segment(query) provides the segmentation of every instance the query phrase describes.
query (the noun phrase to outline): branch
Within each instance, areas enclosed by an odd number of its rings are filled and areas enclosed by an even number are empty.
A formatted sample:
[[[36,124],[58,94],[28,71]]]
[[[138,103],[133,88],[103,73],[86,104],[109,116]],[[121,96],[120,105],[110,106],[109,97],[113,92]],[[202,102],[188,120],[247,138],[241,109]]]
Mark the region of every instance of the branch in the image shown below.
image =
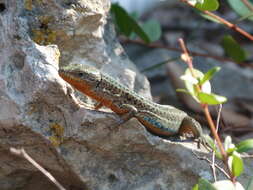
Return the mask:
[[[248,9],[252,12],[253,12],[253,7],[251,3],[247,0],[240,0],[244,3],[245,7],[246,5]]]
[[[171,47],[167,45],[165,45],[158,43],[150,43],[148,44],[144,42],[141,40],[129,39],[125,38],[120,40],[121,43],[132,43],[136,44],[150,48],[157,48],[166,49],[170,51],[183,52],[182,49],[174,47]],[[222,57],[214,55],[206,54],[193,51],[189,51],[189,52],[192,56],[196,56],[210,58],[223,62],[233,62],[233,63],[247,67],[253,68],[253,65],[248,64],[244,63],[240,63],[236,62],[233,60],[229,58]]]
[[[218,147],[222,156],[223,161],[229,173],[231,181],[235,182],[235,177],[234,177],[229,169],[228,164],[228,155],[224,148],[218,135],[216,131],[216,128],[213,121],[209,111],[208,104],[201,104],[202,107],[204,112],[213,136],[216,141],[218,145]],[[188,66],[191,73],[194,78],[198,78],[195,75],[193,66],[192,62],[192,58],[190,56],[186,46],[182,38],[181,38],[178,40],[183,51],[184,52],[181,57],[182,57],[183,61],[185,61]],[[201,92],[201,86],[197,84],[196,87],[196,89],[198,93]]]
[[[41,166],[33,159],[29,156],[23,148],[20,149],[10,148],[10,152],[13,154],[23,157],[25,159],[40,171],[53,183],[58,187],[58,189],[62,190],[66,190],[52,175]]]
[[[198,155],[193,151],[192,150],[193,154],[197,157],[197,159],[201,160],[205,160],[207,162],[211,165],[212,165],[212,161],[211,161],[206,157],[201,157]],[[225,170],[218,165],[219,164],[214,164],[214,166],[218,169],[229,179],[230,177]]]
[[[214,14],[214,13],[204,10],[199,9],[197,8],[189,2],[187,1],[189,0],[179,0],[182,2],[186,4],[191,7],[196,9],[213,18],[217,20],[228,27],[229,28],[239,33],[249,39],[253,41],[253,36],[236,25],[222,18],[217,15]]]

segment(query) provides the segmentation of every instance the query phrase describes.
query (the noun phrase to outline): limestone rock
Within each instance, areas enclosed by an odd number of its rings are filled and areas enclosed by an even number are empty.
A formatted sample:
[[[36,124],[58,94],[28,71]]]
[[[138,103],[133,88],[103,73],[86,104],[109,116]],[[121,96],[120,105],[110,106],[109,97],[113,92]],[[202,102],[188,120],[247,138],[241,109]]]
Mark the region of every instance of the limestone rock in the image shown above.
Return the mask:
[[[57,72],[59,65],[64,65],[72,63],[91,64],[112,75],[131,88],[136,90],[140,88],[138,92],[150,97],[148,83],[145,77],[139,74],[136,68],[129,60],[115,39],[111,24],[104,28],[109,8],[109,1],[101,0],[83,0],[69,1],[39,0],[35,1],[27,0],[0,0],[0,133],[0,190],[27,189],[57,189],[53,184],[25,160],[9,153],[9,147],[23,147],[31,157],[52,174],[67,189],[117,190],[164,189],[190,189],[200,176],[211,179],[208,165],[198,160],[192,153],[192,143],[173,143],[150,134],[134,119],[117,129],[111,128],[119,119],[116,115],[108,111],[95,111],[89,108],[75,96],[73,89],[59,77]]]

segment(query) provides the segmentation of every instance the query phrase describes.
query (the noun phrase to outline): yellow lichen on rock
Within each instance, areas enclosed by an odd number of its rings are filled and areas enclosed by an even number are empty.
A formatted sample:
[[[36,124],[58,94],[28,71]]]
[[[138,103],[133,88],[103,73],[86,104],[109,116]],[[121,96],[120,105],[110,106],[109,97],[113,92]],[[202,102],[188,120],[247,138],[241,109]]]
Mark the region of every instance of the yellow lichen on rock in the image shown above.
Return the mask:
[[[38,29],[33,29],[32,32],[33,36],[33,40],[37,43],[41,45],[48,45],[53,44],[56,40],[57,32],[49,28],[49,24],[54,20],[53,16],[47,15],[43,15],[38,17],[40,24],[40,28]]]
[[[41,24],[46,26],[51,22],[54,20],[53,16],[49,15],[41,15],[43,16],[39,16],[38,18]]]
[[[25,9],[31,11],[32,9],[32,0],[25,0],[24,3],[24,5]]]
[[[58,146],[62,143],[61,142],[58,137],[54,136],[50,136],[49,139],[53,146],[57,147]]]
[[[34,29],[32,30],[33,36],[33,40],[37,43],[41,45],[48,45],[53,44],[56,40],[57,32],[50,29]]]
[[[50,142],[55,146],[59,146],[63,141],[64,129],[62,126],[57,123],[54,123],[50,125],[50,131],[52,132],[52,136],[49,137]]]
[[[33,4],[33,0],[24,0],[24,5],[25,9],[31,11],[32,9]],[[36,0],[37,3],[41,4],[42,2],[42,0]]]
[[[51,130],[55,133],[54,134],[60,137],[62,137],[64,133],[64,128],[60,125],[58,123],[54,123],[50,125]]]

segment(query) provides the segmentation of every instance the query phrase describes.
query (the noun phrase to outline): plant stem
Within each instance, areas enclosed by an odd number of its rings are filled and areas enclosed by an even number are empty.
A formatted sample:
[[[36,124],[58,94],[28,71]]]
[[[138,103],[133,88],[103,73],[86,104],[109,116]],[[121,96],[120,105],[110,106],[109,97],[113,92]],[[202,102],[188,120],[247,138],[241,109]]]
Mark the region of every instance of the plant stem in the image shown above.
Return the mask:
[[[216,133],[216,128],[213,121],[209,111],[208,106],[207,104],[201,104],[202,107],[205,115],[206,117],[212,133],[217,143],[222,156],[223,161],[225,166],[229,173],[230,179],[233,182],[235,182],[235,177],[234,177],[229,169],[228,164],[228,155],[225,150],[222,144],[217,132]],[[190,57],[189,52],[182,38],[181,38],[178,40],[182,49],[184,53],[183,56],[184,56],[183,59],[186,63],[188,66],[193,77],[196,78],[192,62],[192,58]],[[201,86],[197,84],[196,87],[198,93],[201,92]]]
[[[224,161],[227,161],[227,154],[224,149],[220,139],[216,131],[216,128],[214,124],[209,111],[208,106],[209,105],[206,104],[202,105],[203,109],[209,125],[211,130],[212,134],[217,142],[219,148],[222,155]]]
[[[209,11],[203,10],[197,8],[187,0],[179,0],[182,2],[188,5],[189,6],[194,8],[215,19],[217,20],[231,29],[239,33],[249,39],[253,41],[253,36],[236,25],[224,19],[213,13]]]
[[[132,43],[140,45],[151,48],[158,48],[170,50],[170,51],[183,52],[182,49],[174,47],[173,47],[159,43],[150,43],[148,44],[141,40],[135,39],[128,39],[124,38],[120,40],[122,44],[123,43]],[[245,63],[239,63],[229,58],[222,57],[214,55],[202,53],[197,52],[193,51],[189,51],[189,52],[192,56],[196,56],[210,58],[223,62],[232,62],[234,63],[242,66],[245,67],[253,68],[253,65]]]
[[[253,7],[251,3],[247,0],[240,0],[244,3],[245,7],[246,5],[248,9],[252,12],[253,12]]]

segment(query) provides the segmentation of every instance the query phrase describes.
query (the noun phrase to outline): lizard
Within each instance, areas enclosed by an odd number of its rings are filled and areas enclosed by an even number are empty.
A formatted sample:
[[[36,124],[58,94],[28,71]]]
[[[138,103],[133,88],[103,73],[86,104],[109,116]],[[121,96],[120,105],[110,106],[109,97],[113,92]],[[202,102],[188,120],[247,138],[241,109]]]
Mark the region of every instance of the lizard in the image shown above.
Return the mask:
[[[202,135],[202,129],[200,124],[186,113],[170,105],[162,105],[154,102],[141,96],[120,83],[110,76],[101,72],[101,71],[94,67],[82,64],[70,64],[70,65],[62,67],[58,70],[59,76],[79,91],[95,100],[99,103],[95,109],[98,109],[103,106],[110,108],[114,112],[121,117],[124,122],[133,117],[137,119],[147,130],[153,134],[161,137],[182,136],[191,137],[195,139],[201,139]]]

